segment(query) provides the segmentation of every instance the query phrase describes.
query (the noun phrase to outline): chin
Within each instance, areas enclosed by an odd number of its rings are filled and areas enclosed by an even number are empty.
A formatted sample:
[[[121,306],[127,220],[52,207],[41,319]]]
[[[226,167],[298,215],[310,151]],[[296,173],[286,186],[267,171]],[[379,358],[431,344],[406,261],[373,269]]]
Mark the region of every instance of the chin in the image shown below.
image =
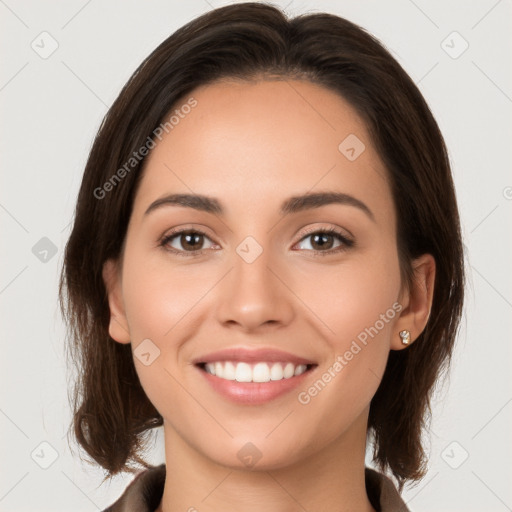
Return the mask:
[[[302,449],[290,439],[290,443],[284,446],[280,439],[273,441],[260,434],[253,437],[240,437],[228,440],[224,443],[219,443],[218,438],[212,441],[216,449],[212,450],[212,445],[206,446],[197,446],[199,451],[213,462],[232,470],[263,471],[279,470],[290,466],[307,456],[306,447]],[[200,443],[204,445],[204,440]]]

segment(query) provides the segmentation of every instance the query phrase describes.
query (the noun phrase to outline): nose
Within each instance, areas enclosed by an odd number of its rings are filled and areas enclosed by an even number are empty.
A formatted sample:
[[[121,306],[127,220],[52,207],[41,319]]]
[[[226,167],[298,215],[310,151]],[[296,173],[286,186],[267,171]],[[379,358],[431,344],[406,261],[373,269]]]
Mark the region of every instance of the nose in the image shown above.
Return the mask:
[[[237,327],[242,330],[248,332],[260,329],[267,329],[271,326],[278,328],[290,323],[294,315],[293,294],[286,285],[286,271],[269,257],[269,252],[264,250],[254,261],[250,262],[235,252],[232,260],[233,268],[222,282],[219,291],[219,301],[217,311],[218,321],[227,326]]]

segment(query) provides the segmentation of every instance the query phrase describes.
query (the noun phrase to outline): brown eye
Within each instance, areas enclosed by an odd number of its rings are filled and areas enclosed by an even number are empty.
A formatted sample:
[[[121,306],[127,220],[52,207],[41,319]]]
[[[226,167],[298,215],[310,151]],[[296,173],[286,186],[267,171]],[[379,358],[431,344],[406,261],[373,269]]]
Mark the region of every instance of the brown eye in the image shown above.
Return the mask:
[[[187,233],[182,233],[177,237],[180,242],[182,246],[185,250],[200,250],[204,242],[204,235],[200,234],[196,232],[189,232]]]
[[[334,230],[319,230],[308,235],[301,240],[298,244],[304,244],[306,240],[310,239],[309,247],[302,247],[302,249],[319,253],[332,254],[349,248],[353,246],[354,242],[342,234]]]
[[[160,244],[170,251],[179,254],[192,253],[188,255],[194,255],[194,253],[200,253],[204,248],[204,244],[206,240],[211,241],[206,235],[205,233],[195,230],[184,230],[180,231],[174,232],[166,236]]]
[[[327,249],[331,249],[334,243],[334,239],[333,235],[325,233],[319,233],[311,236],[311,243],[312,247],[316,250]]]

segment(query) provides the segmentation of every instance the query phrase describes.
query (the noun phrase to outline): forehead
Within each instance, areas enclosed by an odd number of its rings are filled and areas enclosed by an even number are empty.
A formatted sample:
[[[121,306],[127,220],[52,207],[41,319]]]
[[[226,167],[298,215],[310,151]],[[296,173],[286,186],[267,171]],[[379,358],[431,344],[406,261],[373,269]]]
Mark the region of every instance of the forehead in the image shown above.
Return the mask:
[[[173,123],[147,157],[143,176],[133,209],[141,209],[160,196],[168,192],[196,193],[226,198],[228,212],[229,204],[257,211],[263,199],[267,207],[275,200],[276,207],[284,196],[298,195],[317,188],[332,189],[356,195],[364,194],[371,202],[380,201],[382,207],[389,209],[391,197],[385,170],[373,146],[365,123],[352,106],[338,94],[318,85],[306,81],[282,80],[251,82],[220,82],[199,87],[174,106],[173,110],[165,119],[174,113]],[[192,97],[196,103],[193,108],[180,109]]]

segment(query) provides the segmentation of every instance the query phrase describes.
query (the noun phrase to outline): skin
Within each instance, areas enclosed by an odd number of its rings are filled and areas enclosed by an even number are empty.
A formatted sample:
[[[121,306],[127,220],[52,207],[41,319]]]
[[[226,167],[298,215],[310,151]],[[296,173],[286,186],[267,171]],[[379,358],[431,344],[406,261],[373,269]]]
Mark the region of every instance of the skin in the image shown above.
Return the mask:
[[[432,256],[424,255],[413,262],[416,278],[410,289],[401,282],[396,236],[396,214],[385,169],[370,140],[366,126],[349,103],[335,93],[306,81],[261,81],[256,83],[220,82],[196,89],[192,94],[199,104],[152,149],[133,206],[121,259],[106,261],[103,272],[111,308],[110,336],[119,343],[131,343],[133,350],[148,337],[161,353],[148,367],[133,357],[145,393],[163,417],[167,476],[159,512],[236,510],[278,512],[302,510],[373,512],[365,490],[364,462],[369,404],[379,385],[390,350],[403,350],[398,331],[409,329],[412,343],[425,327],[431,307],[435,267]],[[263,405],[235,404],[214,391],[191,362],[200,355],[233,346],[277,348],[315,361],[319,365],[308,375],[304,386]],[[299,402],[296,396],[317,381],[361,333],[397,302],[402,308],[307,405]],[[319,191],[341,192],[359,199],[372,211],[373,219],[361,209],[348,204],[331,204],[283,216],[278,212],[282,202],[289,197]],[[218,215],[180,206],[165,206],[143,215],[152,202],[170,193],[193,193],[218,198],[226,213]],[[196,257],[174,255],[157,242],[173,228],[199,229],[207,235],[195,245],[204,252]],[[333,227],[356,241],[350,248],[333,236],[320,248],[310,236],[319,229]],[[365,143],[365,150],[352,162],[337,147],[351,133]],[[264,251],[250,264],[235,251],[247,236],[253,237]],[[254,467],[248,468],[236,453],[250,441],[262,455]],[[179,235],[166,245],[188,254],[186,240]],[[343,246],[345,250],[328,255],[319,254]]]

